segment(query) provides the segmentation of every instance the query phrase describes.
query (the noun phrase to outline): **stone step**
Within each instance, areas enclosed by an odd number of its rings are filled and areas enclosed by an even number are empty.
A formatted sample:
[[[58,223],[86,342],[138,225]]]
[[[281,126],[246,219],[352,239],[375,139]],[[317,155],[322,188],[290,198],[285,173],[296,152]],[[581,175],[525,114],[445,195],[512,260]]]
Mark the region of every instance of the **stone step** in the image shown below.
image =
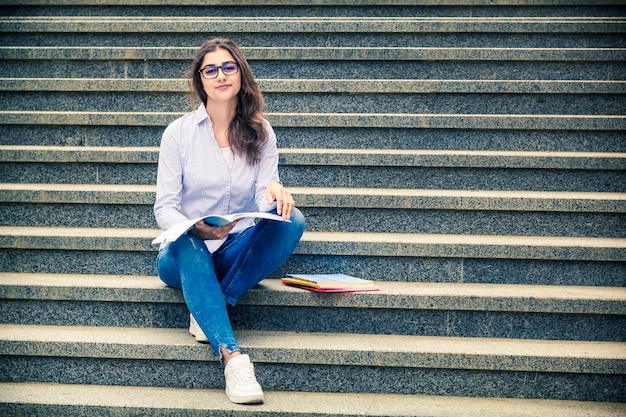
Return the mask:
[[[475,94],[497,94],[501,93],[520,94],[626,94],[626,81],[541,80],[456,80],[368,79],[364,80],[350,79],[323,80],[317,79],[257,79],[257,83],[264,94],[275,93],[312,94],[316,93],[329,94],[422,94],[426,93]],[[0,92],[99,92],[126,93],[133,92],[156,93],[188,93],[189,89],[186,79],[106,78],[0,78]]]
[[[396,233],[427,233],[558,236],[626,237],[626,193],[595,193],[446,190],[311,188],[289,187],[298,206],[305,213],[308,231],[369,232],[379,233],[387,231],[391,223]],[[107,227],[125,227],[156,228],[153,212],[155,185],[64,184],[6,184],[0,184],[0,226],[30,226],[35,218],[40,226],[86,227],[95,223]]]
[[[280,277],[287,273],[329,273],[340,272],[381,281],[428,282],[449,282],[613,286],[626,286],[626,238],[604,238],[461,235],[382,233],[347,233],[306,232],[292,256],[272,277]],[[0,270],[8,272],[29,272],[142,275],[156,275],[155,264],[156,248],[149,243],[159,232],[153,229],[81,228],[43,227],[0,227]]]
[[[624,80],[626,71],[626,50],[622,47],[605,49],[595,45],[586,48],[576,45],[569,47],[554,45],[547,47],[493,47],[489,42],[471,48],[451,41],[445,45],[433,47],[425,46],[421,40],[406,46],[353,46],[347,47],[307,46],[252,46],[239,42],[255,74],[263,79],[363,79],[382,78],[390,80],[495,80]],[[39,39],[37,45],[17,46],[15,33],[0,47],[0,58],[7,63],[0,70],[0,77],[41,78],[41,62],[46,61],[46,78],[131,78],[180,79],[188,68],[195,52],[204,39],[180,47],[180,42],[173,46],[136,46],[143,44],[137,42],[131,46],[62,46],[58,44],[43,46],[46,38]]]
[[[288,185],[301,187],[431,189],[558,191],[624,192],[626,181],[626,153],[583,153],[456,151],[424,151],[336,149],[300,149],[282,148],[279,162],[282,180]],[[25,146],[2,146],[0,150],[0,174],[6,183],[131,184],[155,185],[159,148],[47,147]]]
[[[278,127],[300,127],[335,128],[339,127],[356,128],[419,128],[442,129],[488,129],[492,130],[509,129],[538,130],[585,130],[594,131],[598,130],[621,131],[626,130],[626,117],[614,115],[517,115],[497,114],[493,115],[469,114],[401,114],[367,113],[268,113],[267,117],[272,124]],[[42,112],[28,111],[0,111],[0,121],[3,125],[44,124],[60,126],[65,125],[93,125],[106,126],[124,124],[130,126],[159,126],[163,128],[186,112],[75,112],[53,111]]]
[[[235,308],[230,309],[231,323],[238,330],[289,331],[436,336],[566,340],[626,341],[626,288],[493,284],[377,282],[378,292],[347,294],[318,294],[282,285],[278,279],[267,279],[243,297]],[[0,272],[0,315],[2,324],[30,324],[45,325],[188,328],[189,315],[180,290],[167,287],[157,277],[65,274],[29,274]]]
[[[238,39],[238,43],[247,46],[261,46],[265,45],[299,47],[328,45],[328,34],[333,33],[333,41],[336,46],[412,46],[443,47],[455,43],[470,47],[519,47],[608,48],[625,46],[623,35],[626,30],[625,18],[599,17],[545,18],[541,17],[495,18],[382,17],[378,18],[342,17],[213,17],[208,30],[205,17],[121,17],[117,16],[75,17],[5,17],[0,19],[1,44],[49,46],[102,46],[149,45],[153,46],[200,45],[205,39],[219,35]],[[51,34],[42,38],[41,33]]]
[[[482,114],[548,114],[559,115],[572,114],[621,115],[626,113],[626,82],[611,81],[599,82],[571,81],[490,81],[472,80],[442,81],[404,80],[392,81],[372,80],[260,80],[259,84],[264,94],[268,112],[335,113],[363,113]],[[4,99],[0,106],[0,110],[46,111],[53,108],[58,111],[127,112],[175,112],[189,107],[189,92],[184,80],[137,80],[69,79],[58,80],[44,79],[0,79],[0,88]]]
[[[130,417],[138,414],[167,417],[187,416],[192,417],[209,415],[213,416],[246,417],[261,414],[265,416],[310,416],[322,414],[329,417],[363,416],[380,417],[475,417],[487,415],[497,415],[503,417],[525,417],[533,415],[544,415],[552,417],[621,417],[626,411],[624,404],[607,402],[592,402],[509,398],[505,399],[465,397],[384,394],[265,391],[265,403],[254,407],[235,405],[229,402],[221,389],[114,386],[46,383],[7,383],[0,383],[0,412],[9,415],[21,415],[106,416]]]
[[[267,118],[271,121],[281,148],[323,148],[460,150],[518,151],[585,152],[626,152],[623,127],[624,115],[583,115],[539,114],[535,115],[495,114],[409,114],[335,113],[266,113]],[[167,123],[183,113],[153,114],[144,113],[132,115],[115,112],[92,112],[93,122],[85,121],[79,112],[58,113],[22,111],[0,111],[0,146],[12,145],[75,146],[158,146]]]
[[[626,371],[626,345],[622,342],[599,342],[472,338],[261,331],[236,331],[239,343],[255,362],[258,380],[267,391],[279,390],[501,397],[517,397],[568,400],[622,402],[626,399],[623,389],[623,375]],[[84,384],[132,385],[206,388],[223,388],[222,369],[214,352],[205,345],[197,343],[185,329],[15,325],[0,325],[0,350],[5,379],[14,382],[50,382]]]
[[[473,129],[469,127],[462,129],[455,129],[420,127],[409,128],[323,127],[282,127],[273,125],[279,144],[282,148],[333,149],[355,148],[359,149],[410,150],[418,149],[443,151],[453,149],[461,151],[523,151],[532,152],[538,149],[545,152],[588,152],[597,153],[626,152],[626,143],[623,139],[624,132],[619,130],[534,130],[516,129],[514,124],[510,129]],[[84,125],[20,124],[0,124],[0,146],[111,146],[115,147],[158,146],[165,126]]]
[[[324,166],[343,165],[366,166],[407,166],[444,167],[456,166],[465,168],[488,167],[566,169],[595,169],[621,170],[626,169],[626,153],[611,152],[601,153],[545,152],[539,151],[519,152],[509,151],[413,150],[367,149],[313,149],[283,148],[280,151],[280,163],[287,165],[319,165]],[[153,164],[158,162],[159,147],[50,146],[38,146],[19,145],[15,146],[0,146],[0,156],[3,162],[56,162],[79,163],[95,162],[106,163],[140,163]]]
[[[455,2],[396,0],[391,3],[387,1],[334,2],[326,1],[255,1],[244,4],[236,1],[185,1],[175,5],[165,1],[127,1],[123,2],[111,1],[104,2],[94,1],[69,2],[63,1],[37,1],[19,2],[6,0],[0,3],[4,6],[0,11],[3,16],[79,16],[83,15],[94,16],[228,16],[254,16],[263,17],[280,16],[301,17],[305,16],[318,17],[393,17],[413,16],[432,17],[517,17],[526,16],[563,17],[567,16],[576,17],[622,16],[618,1],[571,1],[567,3],[560,1],[537,1],[521,5],[503,1],[478,2],[474,1],[455,1]]]

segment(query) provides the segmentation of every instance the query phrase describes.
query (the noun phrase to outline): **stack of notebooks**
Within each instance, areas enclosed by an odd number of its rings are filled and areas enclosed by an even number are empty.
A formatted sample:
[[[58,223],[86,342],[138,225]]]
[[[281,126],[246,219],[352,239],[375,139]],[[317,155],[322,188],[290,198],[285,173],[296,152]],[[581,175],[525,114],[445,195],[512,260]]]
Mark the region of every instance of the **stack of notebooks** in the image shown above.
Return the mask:
[[[318,292],[351,292],[374,291],[379,290],[374,285],[373,281],[358,278],[343,274],[287,274],[287,276],[281,280],[283,284]]]

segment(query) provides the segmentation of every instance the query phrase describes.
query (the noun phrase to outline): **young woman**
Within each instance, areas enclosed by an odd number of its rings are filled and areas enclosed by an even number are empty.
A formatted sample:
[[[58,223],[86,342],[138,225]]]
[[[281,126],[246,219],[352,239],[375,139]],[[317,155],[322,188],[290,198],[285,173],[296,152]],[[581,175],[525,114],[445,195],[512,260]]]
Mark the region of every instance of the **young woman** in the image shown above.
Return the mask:
[[[235,305],[240,297],[283,264],[297,246],[305,227],[304,216],[295,206],[292,196],[279,181],[276,137],[270,125],[262,116],[264,101],[247,61],[238,47],[228,39],[214,39],[204,43],[197,52],[188,74],[193,94],[201,103],[198,108],[171,123],[163,133],[158,165],[156,202],[153,209],[158,224],[162,231],[182,221],[213,213],[226,214],[242,212],[274,212],[290,222],[243,219],[222,227],[211,226],[201,221],[176,241],[161,246],[157,259],[159,277],[169,286],[181,288],[190,313],[190,332],[200,341],[209,341],[225,367],[226,393],[231,401],[237,403],[257,403],[263,401],[263,392],[255,377],[254,368],[248,355],[242,353],[234,335],[225,304]]]

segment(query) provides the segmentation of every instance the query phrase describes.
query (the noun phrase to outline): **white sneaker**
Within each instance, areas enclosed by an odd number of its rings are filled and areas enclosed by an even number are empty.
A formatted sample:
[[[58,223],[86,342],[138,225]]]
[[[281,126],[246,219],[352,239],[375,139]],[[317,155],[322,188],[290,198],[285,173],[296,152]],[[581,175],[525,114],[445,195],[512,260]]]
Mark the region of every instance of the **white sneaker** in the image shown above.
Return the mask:
[[[196,341],[200,342],[201,343],[208,343],[209,341],[205,334],[204,334],[202,330],[191,313],[190,314],[190,320],[189,333],[190,333],[195,337]]]
[[[254,367],[247,353],[231,358],[226,366],[224,371],[226,383],[226,393],[231,402],[241,404],[247,404],[260,403],[264,401],[264,395],[262,389],[255,376]]]

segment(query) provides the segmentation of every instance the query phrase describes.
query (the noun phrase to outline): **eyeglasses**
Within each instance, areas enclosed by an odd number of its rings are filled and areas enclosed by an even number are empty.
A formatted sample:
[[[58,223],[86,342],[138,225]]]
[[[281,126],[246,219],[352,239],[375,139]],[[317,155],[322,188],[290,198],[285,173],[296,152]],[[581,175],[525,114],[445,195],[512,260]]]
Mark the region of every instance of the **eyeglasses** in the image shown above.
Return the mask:
[[[212,79],[217,77],[220,69],[221,69],[224,75],[228,76],[236,74],[238,72],[239,64],[236,62],[226,62],[220,66],[208,65],[204,67],[199,70],[200,73],[204,79]]]

